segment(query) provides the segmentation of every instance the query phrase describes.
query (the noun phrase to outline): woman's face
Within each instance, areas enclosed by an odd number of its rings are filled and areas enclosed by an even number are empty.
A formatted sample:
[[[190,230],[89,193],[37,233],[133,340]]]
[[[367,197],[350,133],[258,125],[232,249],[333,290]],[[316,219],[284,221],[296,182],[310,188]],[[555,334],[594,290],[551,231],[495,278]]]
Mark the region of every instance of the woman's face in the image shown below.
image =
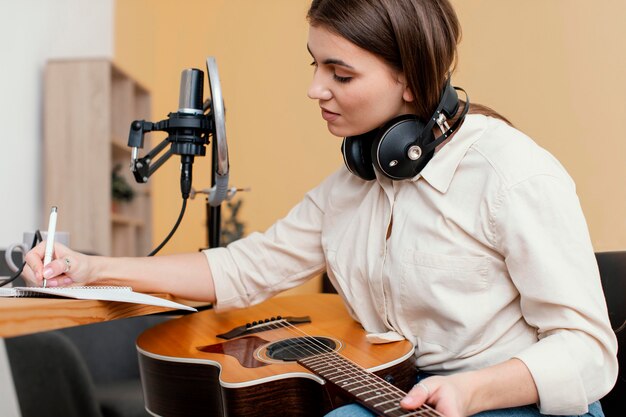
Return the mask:
[[[359,47],[347,40],[319,26],[311,26],[309,31],[308,48],[312,56],[315,69],[313,79],[308,92],[310,98],[319,101],[323,118],[326,120],[329,131],[334,135],[340,137],[352,136],[370,131],[380,126],[392,118],[410,111],[406,102],[411,101],[412,97],[401,74],[394,70],[379,57]]]

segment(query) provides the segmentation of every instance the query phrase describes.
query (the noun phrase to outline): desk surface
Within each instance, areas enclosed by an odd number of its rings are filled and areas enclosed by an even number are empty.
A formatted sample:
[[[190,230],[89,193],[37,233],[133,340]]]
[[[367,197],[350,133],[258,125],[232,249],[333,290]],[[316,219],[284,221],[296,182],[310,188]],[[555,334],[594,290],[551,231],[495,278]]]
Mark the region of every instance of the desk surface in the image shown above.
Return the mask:
[[[52,298],[0,298],[0,337],[11,337],[68,327],[100,322],[146,315],[169,311],[179,311],[170,308],[148,305],[119,302],[87,300]],[[183,301],[183,304],[201,307],[207,304]],[[181,302],[168,295],[158,294],[157,296],[179,302]]]

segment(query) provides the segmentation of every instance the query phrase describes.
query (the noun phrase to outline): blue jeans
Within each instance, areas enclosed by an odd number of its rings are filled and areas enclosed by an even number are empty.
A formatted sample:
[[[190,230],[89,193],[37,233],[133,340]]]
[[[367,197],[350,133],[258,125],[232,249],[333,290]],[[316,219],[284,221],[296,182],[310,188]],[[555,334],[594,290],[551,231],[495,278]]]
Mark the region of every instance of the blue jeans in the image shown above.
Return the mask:
[[[533,405],[526,406],[505,409],[485,411],[474,415],[471,417],[548,417],[545,415],[540,413],[537,407]],[[374,414],[365,408],[357,404],[351,404],[336,409],[327,414],[326,417],[374,417]],[[604,417],[604,415],[599,400],[589,405],[589,409],[588,413],[577,417]]]
[[[485,411],[470,417],[549,417],[540,413],[537,405],[528,405],[527,406]],[[351,404],[337,408],[324,416],[326,417],[375,417],[375,414],[358,404]],[[573,417],[605,417],[600,403],[601,402],[597,401],[589,405],[588,413],[580,416],[570,416]],[[420,372],[417,377],[417,383],[431,375],[424,372]]]

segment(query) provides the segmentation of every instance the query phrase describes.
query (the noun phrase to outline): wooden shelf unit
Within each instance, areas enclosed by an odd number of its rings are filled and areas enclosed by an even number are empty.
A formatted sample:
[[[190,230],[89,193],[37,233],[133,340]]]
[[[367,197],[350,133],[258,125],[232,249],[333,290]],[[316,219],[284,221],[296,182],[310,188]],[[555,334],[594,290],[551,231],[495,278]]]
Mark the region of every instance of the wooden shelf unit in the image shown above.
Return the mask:
[[[130,122],[139,119],[150,119],[150,94],[146,89],[107,60],[92,59],[88,60],[57,60],[48,62],[45,70],[44,91],[43,212],[41,225],[46,225],[50,207],[56,205],[59,209],[57,229],[70,232],[71,246],[77,250],[97,254],[119,256],[139,256],[148,254],[151,249],[151,226],[152,218],[149,185],[136,183],[129,169],[131,152],[127,145]],[[114,205],[119,208],[114,213],[111,195],[111,172],[117,165],[121,165],[120,172],[136,191],[134,201]]]

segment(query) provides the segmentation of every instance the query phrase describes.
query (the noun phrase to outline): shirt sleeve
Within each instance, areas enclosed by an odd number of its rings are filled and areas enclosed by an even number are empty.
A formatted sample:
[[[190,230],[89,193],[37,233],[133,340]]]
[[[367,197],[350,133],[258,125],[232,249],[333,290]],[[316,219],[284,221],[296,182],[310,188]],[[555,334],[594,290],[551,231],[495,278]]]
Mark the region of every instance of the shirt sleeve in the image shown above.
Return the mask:
[[[217,302],[214,308],[219,311],[244,307],[259,303],[278,293],[301,284],[325,269],[325,260],[321,244],[321,228],[326,191],[332,184],[332,177],[306,195],[304,199],[290,211],[286,217],[278,221],[264,233],[256,232],[232,243],[225,248],[215,248],[204,251],[213,277]]]
[[[531,373],[538,390],[540,411],[545,414],[574,415],[587,413],[587,405],[603,397],[614,385],[617,375],[617,341],[610,324],[597,265],[587,227],[572,181],[567,175],[537,175],[505,188],[500,195],[499,204],[494,214],[496,244],[503,255],[512,280],[519,292],[523,317],[529,324],[537,329],[539,341],[514,356],[523,361]]]

